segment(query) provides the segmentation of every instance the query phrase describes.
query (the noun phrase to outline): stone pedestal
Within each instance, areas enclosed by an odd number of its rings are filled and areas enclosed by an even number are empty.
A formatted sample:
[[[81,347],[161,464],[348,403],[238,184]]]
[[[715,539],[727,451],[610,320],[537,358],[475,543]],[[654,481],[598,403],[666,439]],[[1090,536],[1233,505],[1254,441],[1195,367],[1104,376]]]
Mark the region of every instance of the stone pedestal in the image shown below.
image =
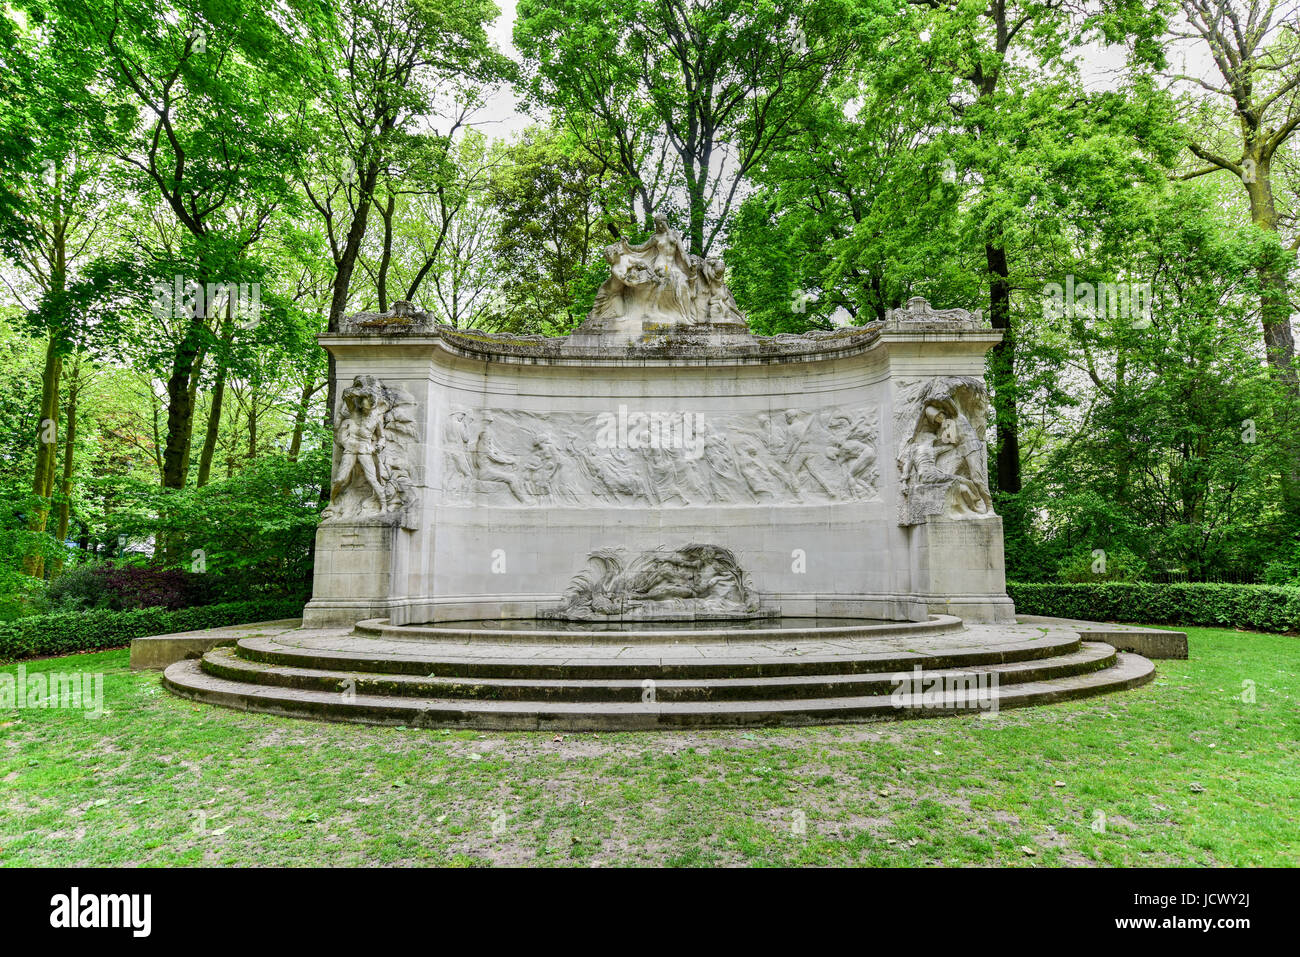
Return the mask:
[[[933,518],[910,529],[909,545],[915,594],[926,602],[930,613],[952,615],[974,622],[1011,622],[1015,619],[1014,604],[1006,595],[1002,524],[1000,517],[995,515],[983,518],[959,520]]]
[[[388,616],[394,591],[394,556],[405,533],[397,526],[373,522],[337,522],[321,524],[316,535],[315,568],[312,599],[305,609],[303,623],[305,627],[332,627],[349,626],[359,620]]]

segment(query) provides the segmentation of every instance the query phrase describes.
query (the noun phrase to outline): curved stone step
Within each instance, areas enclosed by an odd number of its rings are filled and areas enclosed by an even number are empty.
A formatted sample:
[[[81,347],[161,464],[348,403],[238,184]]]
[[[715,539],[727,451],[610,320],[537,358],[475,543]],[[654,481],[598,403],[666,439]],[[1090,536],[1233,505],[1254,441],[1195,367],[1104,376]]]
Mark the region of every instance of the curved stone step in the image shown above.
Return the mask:
[[[956,636],[943,645],[925,648],[920,637],[912,642],[921,650],[893,647],[882,641],[860,642],[833,653],[802,654],[794,647],[782,654],[756,643],[725,645],[726,654],[686,656],[679,651],[657,656],[642,655],[642,649],[625,649],[627,654],[601,653],[575,645],[568,654],[562,646],[534,646],[539,655],[530,654],[526,645],[502,650],[500,656],[485,652],[473,642],[450,643],[410,641],[396,642],[346,635],[317,640],[286,635],[241,639],[237,644],[239,656],[245,660],[314,670],[471,679],[510,678],[557,681],[574,679],[681,680],[896,673],[918,666],[928,669],[980,667],[1051,658],[1078,652],[1082,643],[1076,631],[1058,630],[1034,638],[993,644],[963,643]]]
[[[550,702],[638,702],[651,690],[658,702],[733,701],[890,695],[899,684],[899,674],[913,675],[910,669],[881,673],[678,679],[640,678],[599,678],[577,679],[418,676],[316,669],[245,660],[231,647],[211,650],[202,661],[202,670],[216,678],[302,690],[381,696]],[[1089,642],[1075,652],[1060,656],[967,669],[925,669],[924,678],[961,678],[978,683],[996,681],[1001,685],[1071,676],[1110,667],[1115,663],[1115,650],[1105,643]]]
[[[550,629],[544,621],[531,622],[528,629],[510,628],[511,621],[450,622],[395,626],[381,618],[360,621],[352,628],[354,636],[390,639],[418,639],[458,642],[490,640],[497,643],[571,643],[582,637],[588,645],[634,645],[646,643],[693,644],[716,642],[726,630],[715,624],[709,627],[663,629],[651,621],[634,623],[636,630],[603,629],[594,623],[584,628],[563,628],[558,621]],[[854,625],[851,618],[841,625],[829,624],[833,619],[784,619],[782,624],[751,623],[730,631],[730,640],[742,643],[769,641],[791,642],[817,640],[908,637],[937,635],[963,631],[967,627],[961,618],[950,615],[930,615],[926,621],[886,621]],[[802,626],[791,625],[795,621],[809,622]]]
[[[1113,667],[1074,676],[1000,686],[990,702],[925,706],[922,697],[907,694],[791,700],[679,702],[540,702],[496,700],[409,698],[303,690],[233,681],[205,673],[195,659],[177,662],[166,669],[163,683],[177,695],[204,702],[249,711],[323,720],[422,727],[462,727],[503,730],[637,730],[778,725],[810,725],[936,716],[1051,703],[1129,688],[1149,681],[1155,672],[1152,663],[1137,655],[1120,653]]]

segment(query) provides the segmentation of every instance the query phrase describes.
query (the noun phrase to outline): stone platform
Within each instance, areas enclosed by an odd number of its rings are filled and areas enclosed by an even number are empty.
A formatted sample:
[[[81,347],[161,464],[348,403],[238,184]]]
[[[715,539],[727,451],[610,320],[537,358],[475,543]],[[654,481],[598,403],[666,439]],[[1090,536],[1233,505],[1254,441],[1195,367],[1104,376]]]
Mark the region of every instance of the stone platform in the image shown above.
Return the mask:
[[[281,633],[301,626],[301,619],[294,618],[260,622],[141,637],[132,640],[130,647],[130,670],[162,670],[174,662],[188,658],[197,658],[215,647],[233,645],[239,638]]]
[[[1104,642],[1082,640],[1078,626],[1022,623],[969,625],[949,616],[931,616],[930,621],[826,628],[715,631],[708,641],[687,632],[629,635],[612,632],[513,632],[464,626],[400,627],[381,621],[362,622],[356,629],[305,629],[245,638],[166,668],[164,685],[182,697],[242,710],[322,720],[419,727],[458,727],[509,730],[623,730],[829,724],[981,712],[1062,701],[1131,688],[1151,680],[1155,671],[1147,658],[1119,652]]]

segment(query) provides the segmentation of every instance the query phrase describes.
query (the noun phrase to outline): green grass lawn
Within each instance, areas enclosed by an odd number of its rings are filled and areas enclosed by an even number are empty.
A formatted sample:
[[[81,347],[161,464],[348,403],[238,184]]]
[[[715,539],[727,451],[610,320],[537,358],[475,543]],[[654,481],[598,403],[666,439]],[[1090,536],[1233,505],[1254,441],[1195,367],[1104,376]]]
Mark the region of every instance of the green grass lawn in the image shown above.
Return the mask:
[[[106,715],[93,720],[74,710],[0,710],[0,865],[299,865],[534,864],[801,865],[1300,865],[1300,640],[1293,637],[1189,628],[1191,661],[1159,661],[1157,680],[1142,689],[1071,704],[1004,712],[991,718],[947,718],[804,730],[590,734],[444,732],[325,724],[240,713],[182,701],[161,690],[158,673],[129,673],[126,650],[26,663],[26,670],[103,672]],[[1244,682],[1253,682],[1254,701],[1243,700]]]

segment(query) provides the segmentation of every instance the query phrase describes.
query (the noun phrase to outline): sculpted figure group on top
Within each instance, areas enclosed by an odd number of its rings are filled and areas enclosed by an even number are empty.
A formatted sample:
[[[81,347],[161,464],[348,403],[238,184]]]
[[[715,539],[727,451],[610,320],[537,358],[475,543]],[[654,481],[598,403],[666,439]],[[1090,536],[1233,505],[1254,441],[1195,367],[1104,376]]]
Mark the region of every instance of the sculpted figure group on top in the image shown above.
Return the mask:
[[[725,324],[745,324],[745,320],[724,281],[725,267],[721,259],[691,254],[680,234],[669,226],[664,215],[660,212],[654,216],[655,231],[645,243],[633,245],[624,238],[606,247],[603,253],[610,266],[610,276],[598,291],[590,318],[594,320],[640,319],[670,325]]]

